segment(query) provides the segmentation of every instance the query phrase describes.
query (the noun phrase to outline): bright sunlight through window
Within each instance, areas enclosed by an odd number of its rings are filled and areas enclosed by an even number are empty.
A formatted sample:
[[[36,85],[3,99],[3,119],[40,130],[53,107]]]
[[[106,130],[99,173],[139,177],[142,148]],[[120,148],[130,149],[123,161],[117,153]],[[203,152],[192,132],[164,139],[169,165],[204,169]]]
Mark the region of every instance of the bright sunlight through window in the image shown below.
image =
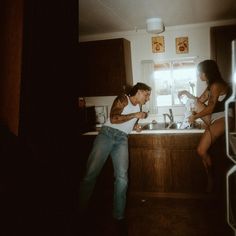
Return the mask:
[[[176,61],[171,61],[159,64],[155,64],[154,78],[155,82],[155,87],[157,106],[169,106],[180,105],[180,102],[178,98],[178,91],[182,90],[186,90],[195,95],[196,95],[196,83],[197,79],[196,74],[196,63],[192,60],[180,60]]]

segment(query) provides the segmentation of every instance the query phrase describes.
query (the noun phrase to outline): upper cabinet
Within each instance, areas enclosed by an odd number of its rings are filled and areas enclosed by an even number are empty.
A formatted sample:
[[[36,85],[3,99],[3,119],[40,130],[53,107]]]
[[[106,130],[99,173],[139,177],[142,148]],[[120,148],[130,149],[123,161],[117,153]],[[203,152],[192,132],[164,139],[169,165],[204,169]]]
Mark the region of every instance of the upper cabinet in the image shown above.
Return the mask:
[[[84,42],[79,43],[79,96],[115,96],[125,91],[130,86],[133,84],[132,68],[131,61],[131,54],[130,43],[128,40],[121,38],[117,39],[103,40],[96,41]]]
[[[215,60],[219,66],[219,68],[222,74],[222,76],[227,82],[231,82],[232,68],[232,57],[231,59],[232,55],[231,43],[233,39],[236,39],[236,25],[229,25],[225,26],[221,26],[213,27],[211,29],[211,58]]]

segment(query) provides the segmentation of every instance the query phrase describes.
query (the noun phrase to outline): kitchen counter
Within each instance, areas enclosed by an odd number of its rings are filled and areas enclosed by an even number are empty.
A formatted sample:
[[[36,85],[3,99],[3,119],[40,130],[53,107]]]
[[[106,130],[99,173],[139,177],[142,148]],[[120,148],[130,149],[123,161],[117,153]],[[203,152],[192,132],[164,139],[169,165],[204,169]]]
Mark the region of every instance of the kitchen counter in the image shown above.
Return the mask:
[[[186,134],[197,133],[202,133],[206,130],[202,129],[161,129],[159,130],[143,130],[140,132],[132,131],[131,134],[138,134],[136,135],[145,134],[183,134],[188,133]],[[84,133],[83,135],[97,135],[99,131],[98,130],[96,131],[92,131]]]
[[[140,132],[132,131],[131,134],[138,134],[136,135],[145,134],[185,134],[198,133],[202,133],[206,130],[203,128],[190,128],[180,129],[172,128],[168,129],[158,128],[159,129],[148,130],[144,129]],[[155,124],[156,123],[162,125],[164,124],[160,117],[157,118],[156,115],[149,115],[147,119],[140,120],[139,123],[143,128],[146,124],[151,124],[151,123]],[[97,128],[93,131],[90,131],[83,134],[85,135],[97,135],[101,127],[95,127]],[[181,123],[183,119],[183,117],[181,117],[175,116],[175,122],[177,123]],[[200,122],[199,120],[198,124]]]
[[[201,159],[197,153],[197,146],[205,129],[170,129],[168,130],[144,130],[141,132],[132,131],[129,137],[129,155],[130,159],[129,172],[129,193],[145,193],[151,196],[157,193],[164,193],[168,194],[177,193],[199,193],[204,192],[206,181],[206,176]],[[225,171],[229,162],[225,153],[225,141],[223,135],[212,147],[210,151],[214,159],[214,167],[216,187],[216,194],[221,193],[225,188],[224,183]],[[82,170],[86,168],[86,161],[98,131],[88,132],[82,135],[80,143],[83,155],[81,158],[81,166]],[[110,179],[106,176],[113,176],[113,171],[111,159],[108,159],[106,171],[103,171],[104,177],[101,183],[103,185]],[[113,186],[111,182],[106,184]]]

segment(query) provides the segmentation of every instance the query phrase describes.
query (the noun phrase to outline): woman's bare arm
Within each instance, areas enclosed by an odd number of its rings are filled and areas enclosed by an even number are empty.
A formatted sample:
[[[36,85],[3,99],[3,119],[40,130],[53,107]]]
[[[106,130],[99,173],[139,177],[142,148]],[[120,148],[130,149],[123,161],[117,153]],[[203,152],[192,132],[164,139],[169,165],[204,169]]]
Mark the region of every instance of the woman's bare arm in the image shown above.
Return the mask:
[[[204,103],[208,100],[209,96],[209,91],[207,87],[204,91],[197,99],[199,102]]]
[[[192,94],[186,90],[181,91],[178,93],[178,97],[182,97],[180,96],[185,95],[189,98],[192,99],[196,99],[200,102],[203,103],[207,101],[209,93],[208,89],[204,89],[206,90],[199,96],[201,97],[197,97]]]
[[[218,100],[218,98],[221,92],[221,86],[218,84],[213,84],[210,89],[209,100],[208,98],[208,103],[202,111],[194,115],[193,118],[196,119],[201,118],[208,115],[211,115]],[[203,92],[202,100],[206,99],[205,98],[204,96],[205,96]]]

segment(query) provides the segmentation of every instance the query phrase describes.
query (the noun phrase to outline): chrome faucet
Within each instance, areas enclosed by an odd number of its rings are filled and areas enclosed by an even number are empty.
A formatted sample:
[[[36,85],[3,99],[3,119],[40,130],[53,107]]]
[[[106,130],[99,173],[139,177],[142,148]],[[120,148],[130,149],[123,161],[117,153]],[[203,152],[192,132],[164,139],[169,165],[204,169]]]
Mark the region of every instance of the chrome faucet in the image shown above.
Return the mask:
[[[166,117],[168,117],[170,121],[171,124],[172,122],[173,124],[174,120],[172,109],[169,109],[169,113],[171,114],[165,113],[163,114],[164,118],[165,127],[166,125],[167,127]]]

